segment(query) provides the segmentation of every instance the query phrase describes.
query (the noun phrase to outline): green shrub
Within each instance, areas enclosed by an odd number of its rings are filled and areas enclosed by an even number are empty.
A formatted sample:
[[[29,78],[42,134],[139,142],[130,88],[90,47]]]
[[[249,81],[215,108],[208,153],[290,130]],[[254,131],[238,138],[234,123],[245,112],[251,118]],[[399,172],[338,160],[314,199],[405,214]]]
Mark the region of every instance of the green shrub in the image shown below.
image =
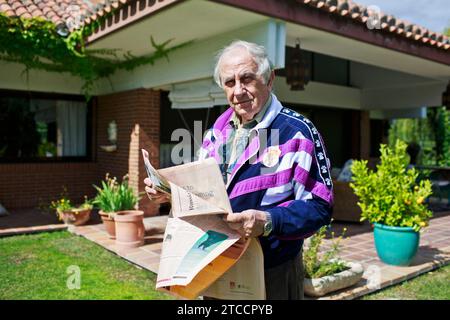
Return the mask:
[[[127,210],[134,210],[139,200],[139,198],[135,193],[133,189],[128,185],[128,178],[129,177],[125,176],[120,184],[115,177],[111,179],[107,173],[104,181],[101,182],[102,188],[95,185],[93,187],[97,190],[97,194],[94,199],[93,204],[97,206],[101,211],[108,213],[113,213],[118,211]]]
[[[318,278],[334,274],[349,269],[345,262],[339,259],[338,256],[340,249],[340,242],[342,239],[346,230],[345,227],[341,236],[336,239],[334,236],[334,232],[332,232],[331,248],[320,256],[319,252],[322,242],[326,235],[327,226],[323,226],[319,231],[310,238],[309,246],[305,251],[303,255],[303,261],[306,278]]]
[[[411,227],[416,231],[420,231],[421,228],[426,226],[433,213],[426,208],[425,199],[431,195],[431,182],[428,180],[422,180],[417,184],[418,172],[413,168],[408,169],[409,157],[406,152],[407,144],[398,139],[393,149],[382,144],[380,149],[381,153],[381,162],[377,167],[377,172],[368,169],[366,160],[354,161],[352,167],[353,181],[350,185],[360,200],[358,204],[362,210],[361,221],[367,220],[372,223],[380,223],[388,226]]]

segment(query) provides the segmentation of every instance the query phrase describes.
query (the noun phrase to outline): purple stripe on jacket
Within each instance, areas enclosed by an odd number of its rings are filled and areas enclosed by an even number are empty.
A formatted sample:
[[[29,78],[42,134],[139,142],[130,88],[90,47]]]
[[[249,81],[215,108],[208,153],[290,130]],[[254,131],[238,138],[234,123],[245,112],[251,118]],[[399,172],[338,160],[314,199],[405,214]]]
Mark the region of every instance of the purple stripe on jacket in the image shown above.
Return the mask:
[[[249,193],[275,187],[281,186],[295,179],[295,181],[305,186],[305,190],[315,194],[329,203],[333,203],[333,194],[331,190],[326,187],[323,183],[316,181],[310,177],[308,171],[297,165],[292,175],[292,168],[290,168],[277,172],[254,177],[238,182],[234,187],[230,195],[230,199]]]
[[[281,171],[269,174],[262,175],[254,177],[238,182],[233,189],[230,195],[230,199],[249,193],[261,190],[280,186],[289,183],[293,179],[297,182],[303,185],[306,185],[309,175],[308,171],[307,171],[298,165],[296,165],[294,170],[292,170],[292,167]]]
[[[331,190],[324,184],[310,177],[305,185],[305,190],[310,192],[318,196],[326,201],[331,204],[334,202],[334,198],[332,190]]]
[[[286,154],[291,152],[295,152],[304,151],[311,155],[314,153],[314,143],[311,141],[307,139],[292,139],[281,145],[279,145],[280,151],[281,151],[280,158]],[[265,149],[264,150],[259,157],[258,156],[257,162],[261,162],[263,158],[270,148],[273,148],[273,146]]]
[[[229,197],[230,199],[249,193],[278,186],[283,185],[289,182],[292,178],[292,172],[291,168],[278,172],[262,175],[251,178],[238,182],[234,187]]]
[[[230,106],[222,115],[220,115],[219,117],[216,121],[213,126],[213,129],[215,129],[219,131],[221,131],[228,126],[234,111],[233,110]]]
[[[290,200],[286,201],[276,206],[279,207],[286,207],[290,205],[288,204],[290,204],[295,200]]]

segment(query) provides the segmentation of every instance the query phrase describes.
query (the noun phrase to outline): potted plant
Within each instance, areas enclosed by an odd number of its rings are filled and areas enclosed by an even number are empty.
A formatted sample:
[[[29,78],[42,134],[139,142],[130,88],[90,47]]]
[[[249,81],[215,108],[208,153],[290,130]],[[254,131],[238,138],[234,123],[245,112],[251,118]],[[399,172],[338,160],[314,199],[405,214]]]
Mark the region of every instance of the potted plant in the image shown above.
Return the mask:
[[[308,246],[303,255],[303,261],[305,273],[304,286],[304,291],[307,296],[319,297],[331,292],[339,290],[356,284],[362,277],[364,271],[362,265],[358,263],[345,261],[341,260],[338,256],[340,249],[340,243],[346,230],[345,227],[341,236],[336,239],[333,232],[331,233],[332,237],[331,242],[331,248],[325,252],[319,253],[323,240],[326,234],[327,226],[323,226],[317,233],[310,238]]]
[[[403,266],[409,265],[413,259],[418,249],[420,237],[419,230],[428,225],[428,221],[432,215],[425,203],[426,198],[431,195],[431,183],[428,179],[417,182],[418,172],[413,168],[408,168],[409,157],[406,151],[407,145],[402,140],[397,140],[395,145],[392,149],[382,143],[380,162],[376,172],[368,169],[366,160],[355,161],[352,166],[353,180],[351,186],[359,199],[358,204],[362,210],[361,221],[366,219],[374,225],[374,238],[377,254],[382,261],[388,264]]]
[[[105,226],[106,231],[112,239],[116,239],[116,243],[121,246],[132,247],[142,245],[144,237],[143,211],[135,209],[137,205],[139,198],[128,184],[128,176],[124,177],[120,184],[115,177],[111,179],[107,173],[105,180],[101,182],[102,187],[94,186],[97,190],[97,194],[93,202],[100,209],[99,213]]]
[[[92,210],[92,205],[85,195],[85,202],[78,206],[74,206],[65,194],[62,194],[60,199],[51,202],[50,208],[56,210],[59,219],[65,222],[65,224],[78,226],[86,223],[90,218],[90,214]]]

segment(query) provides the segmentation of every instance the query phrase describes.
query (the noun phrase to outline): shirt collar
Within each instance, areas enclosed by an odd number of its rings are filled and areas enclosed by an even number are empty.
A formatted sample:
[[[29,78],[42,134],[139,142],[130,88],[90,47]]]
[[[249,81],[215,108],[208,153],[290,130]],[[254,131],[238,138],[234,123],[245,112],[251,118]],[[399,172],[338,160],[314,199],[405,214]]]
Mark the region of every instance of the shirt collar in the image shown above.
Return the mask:
[[[241,126],[247,129],[249,129],[253,128],[262,121],[263,118],[267,110],[271,104],[272,102],[272,95],[270,94],[265,104],[261,110],[255,116],[251,121]],[[235,112],[233,114],[229,123],[234,128],[238,128],[241,124],[239,119]]]

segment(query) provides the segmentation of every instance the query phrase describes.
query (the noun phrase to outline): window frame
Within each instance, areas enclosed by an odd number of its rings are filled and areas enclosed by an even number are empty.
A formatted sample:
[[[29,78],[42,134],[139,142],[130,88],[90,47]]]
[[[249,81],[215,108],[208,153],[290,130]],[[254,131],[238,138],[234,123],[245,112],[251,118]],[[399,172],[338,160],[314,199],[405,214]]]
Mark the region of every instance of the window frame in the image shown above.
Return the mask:
[[[94,125],[96,117],[95,107],[96,103],[96,97],[92,97],[87,103],[84,96],[80,95],[42,92],[16,90],[0,89],[0,98],[11,97],[33,99],[58,100],[69,100],[86,102],[87,111],[86,128],[86,134],[87,138],[86,145],[86,156],[70,156],[41,158],[25,158],[5,159],[0,156],[0,164],[14,164],[37,163],[68,163],[91,162],[95,162],[94,144],[95,146],[95,130]]]

